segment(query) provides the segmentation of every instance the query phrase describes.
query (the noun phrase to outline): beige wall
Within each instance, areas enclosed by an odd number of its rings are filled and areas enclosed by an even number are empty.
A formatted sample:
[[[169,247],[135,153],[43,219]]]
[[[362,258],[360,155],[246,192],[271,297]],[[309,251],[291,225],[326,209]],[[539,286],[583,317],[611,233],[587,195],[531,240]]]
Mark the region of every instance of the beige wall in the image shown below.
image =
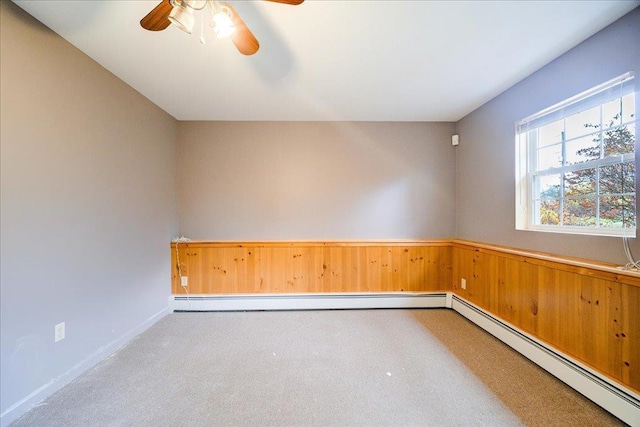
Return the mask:
[[[178,204],[179,232],[192,239],[342,239],[451,237],[454,233],[454,206],[455,176],[454,149],[449,142],[455,126],[451,123],[314,122],[181,122],[179,126],[178,153]]]
[[[44,386],[34,397],[39,400],[98,360],[133,334],[151,317],[166,310],[170,287],[169,242],[175,233],[175,146],[178,122],[106,70],[10,2],[1,1],[0,67],[1,249],[0,313],[1,339],[1,401],[2,425],[29,405],[28,395]],[[66,339],[54,344],[54,324],[66,322]]]

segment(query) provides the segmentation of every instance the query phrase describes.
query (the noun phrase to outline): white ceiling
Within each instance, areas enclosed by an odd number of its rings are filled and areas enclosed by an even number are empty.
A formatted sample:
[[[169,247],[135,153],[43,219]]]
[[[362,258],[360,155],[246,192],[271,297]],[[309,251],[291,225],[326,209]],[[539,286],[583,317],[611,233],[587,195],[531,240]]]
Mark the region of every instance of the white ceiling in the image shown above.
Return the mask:
[[[254,56],[242,56],[229,40],[218,40],[209,32],[207,45],[201,45],[197,35],[188,35],[172,26],[158,34],[143,30],[138,23],[159,1],[44,1],[14,0],[17,4],[177,119],[181,120],[366,121],[456,121],[639,5],[640,1],[346,1],[308,0],[296,7],[263,1],[235,1],[231,2],[262,45]]]

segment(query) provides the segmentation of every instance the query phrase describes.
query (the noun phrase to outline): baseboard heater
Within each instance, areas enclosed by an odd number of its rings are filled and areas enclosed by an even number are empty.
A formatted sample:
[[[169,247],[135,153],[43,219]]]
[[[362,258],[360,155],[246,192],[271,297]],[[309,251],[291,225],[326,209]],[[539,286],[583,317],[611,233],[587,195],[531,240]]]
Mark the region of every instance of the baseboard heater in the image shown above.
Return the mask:
[[[530,335],[507,323],[469,302],[453,294],[451,308],[508,345],[562,381],[631,426],[640,426],[640,395],[608,379],[587,366],[549,346]]]
[[[600,374],[594,370],[512,325],[496,317],[479,307],[449,292],[424,293],[401,292],[403,293],[342,293],[320,294],[255,294],[170,296],[169,307],[171,311],[233,311],[280,310],[356,309],[395,308],[451,308],[506,344],[617,417],[631,426],[640,426],[640,395]]]
[[[239,311],[262,310],[307,310],[330,309],[363,309],[386,308],[437,308],[446,306],[448,293],[342,293],[320,294],[250,294],[214,295],[170,296],[169,306],[172,311]]]

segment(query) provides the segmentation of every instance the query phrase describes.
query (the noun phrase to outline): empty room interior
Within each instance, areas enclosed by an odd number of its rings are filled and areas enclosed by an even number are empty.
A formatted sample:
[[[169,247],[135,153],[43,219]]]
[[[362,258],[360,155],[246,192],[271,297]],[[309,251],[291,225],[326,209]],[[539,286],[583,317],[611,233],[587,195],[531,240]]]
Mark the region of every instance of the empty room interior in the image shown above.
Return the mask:
[[[4,1],[0,1],[1,277],[0,422],[7,425],[640,425],[640,268],[636,221],[640,52],[640,1],[196,1]]]

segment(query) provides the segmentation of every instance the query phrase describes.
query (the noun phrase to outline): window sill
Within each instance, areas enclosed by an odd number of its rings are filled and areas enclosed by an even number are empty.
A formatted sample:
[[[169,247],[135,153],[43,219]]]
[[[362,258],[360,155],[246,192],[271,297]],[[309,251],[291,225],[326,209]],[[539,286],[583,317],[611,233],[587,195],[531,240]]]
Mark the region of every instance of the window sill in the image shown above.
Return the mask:
[[[622,229],[624,230],[616,229],[597,228],[575,227],[570,227],[566,226],[562,227],[554,226],[530,226],[526,227],[516,227],[517,230],[524,231],[530,231],[552,233],[592,236],[599,236],[623,238],[623,237],[630,238],[636,238],[636,228]]]

